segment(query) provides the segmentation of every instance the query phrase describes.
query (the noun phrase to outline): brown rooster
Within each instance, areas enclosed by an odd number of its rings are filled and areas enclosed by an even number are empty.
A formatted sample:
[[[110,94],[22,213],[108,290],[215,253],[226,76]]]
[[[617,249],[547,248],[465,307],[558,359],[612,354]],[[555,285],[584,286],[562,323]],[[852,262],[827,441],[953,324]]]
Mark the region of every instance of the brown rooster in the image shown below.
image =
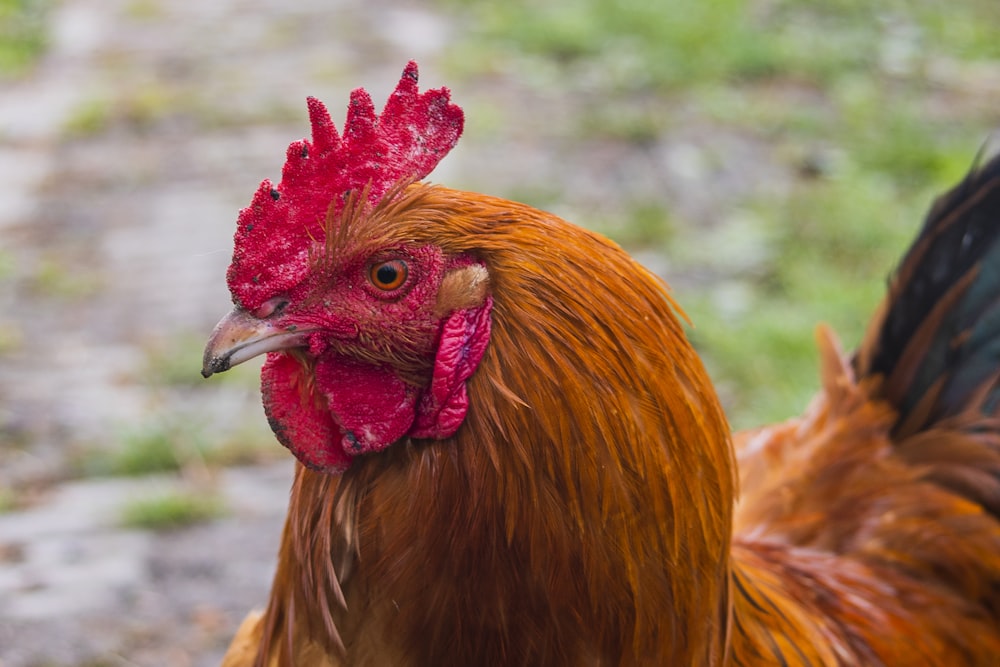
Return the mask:
[[[228,280],[236,308],[219,324],[205,352],[205,376],[267,352],[261,380],[265,412],[277,438],[299,459],[270,602],[264,614],[248,616],[226,656],[225,665],[477,666],[774,665],[1000,665],[1000,158],[987,163],[938,201],[890,284],[889,293],[856,353],[844,356],[828,330],[819,331],[823,389],[802,418],[732,438],[712,386],[684,333],[666,286],[610,241],[525,205],[419,182],[458,140],[463,117],[444,89],[418,94],[413,62],[380,115],[364,91],[354,92],[342,137],[319,101],[309,100],[313,139],[291,144],[279,186],[265,181],[239,219]]]

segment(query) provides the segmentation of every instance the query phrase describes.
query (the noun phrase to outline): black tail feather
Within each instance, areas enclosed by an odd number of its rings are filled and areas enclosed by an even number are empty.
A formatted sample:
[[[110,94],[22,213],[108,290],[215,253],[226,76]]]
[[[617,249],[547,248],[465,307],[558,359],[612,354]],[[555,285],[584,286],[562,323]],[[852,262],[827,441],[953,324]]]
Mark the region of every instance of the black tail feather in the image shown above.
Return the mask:
[[[896,406],[900,415],[894,434],[900,438],[971,410],[983,415],[994,415],[1000,406],[1000,198],[1000,154],[980,166],[979,162],[962,182],[935,202],[921,231],[891,279],[888,294],[855,357],[854,366],[859,377],[881,377],[876,394]]]

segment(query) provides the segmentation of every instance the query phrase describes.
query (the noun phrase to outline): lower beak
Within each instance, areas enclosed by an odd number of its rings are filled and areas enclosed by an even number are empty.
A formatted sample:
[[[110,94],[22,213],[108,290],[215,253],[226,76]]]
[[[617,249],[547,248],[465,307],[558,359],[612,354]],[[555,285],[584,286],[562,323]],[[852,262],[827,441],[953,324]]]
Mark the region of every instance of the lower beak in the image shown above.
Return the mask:
[[[287,329],[276,327],[273,322],[255,317],[241,308],[235,308],[217,324],[206,346],[204,353],[202,374],[206,379],[213,374],[223,372],[250,359],[265,353],[300,347],[307,345],[307,336],[310,330]]]

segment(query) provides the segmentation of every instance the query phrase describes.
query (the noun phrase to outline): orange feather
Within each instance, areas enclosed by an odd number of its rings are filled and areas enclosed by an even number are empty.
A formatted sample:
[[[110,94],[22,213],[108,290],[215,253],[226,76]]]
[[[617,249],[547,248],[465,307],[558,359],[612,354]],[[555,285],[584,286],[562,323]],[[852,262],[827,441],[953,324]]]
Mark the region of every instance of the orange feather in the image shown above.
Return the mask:
[[[447,256],[470,255],[485,263],[493,302],[493,338],[469,386],[470,410],[457,434],[441,441],[405,440],[376,455],[360,458],[340,477],[297,468],[270,604],[261,619],[248,618],[227,665],[437,665],[995,665],[1000,654],[1000,523],[989,507],[1000,498],[998,432],[988,380],[968,390],[956,386],[966,367],[940,363],[939,377],[918,381],[920,368],[932,368],[941,323],[970,304],[985,257],[956,265],[934,286],[948,308],[908,299],[927,262],[926,248],[942,225],[984,209],[994,216],[990,239],[1000,236],[1000,213],[995,182],[978,173],[934,210],[914,251],[906,258],[861,350],[847,358],[824,328],[819,333],[823,388],[804,417],[736,436],[735,454],[723,413],[700,361],[686,339],[666,286],[611,242],[543,212],[501,199],[419,184],[363,215],[354,211],[331,243],[374,247],[388,240],[439,247]],[[969,315],[964,340],[978,341],[988,317]],[[895,338],[882,334],[902,321],[909,327]],[[743,495],[737,501],[737,458]],[[259,654],[244,650],[259,637]],[[958,391],[963,402],[944,402]]]

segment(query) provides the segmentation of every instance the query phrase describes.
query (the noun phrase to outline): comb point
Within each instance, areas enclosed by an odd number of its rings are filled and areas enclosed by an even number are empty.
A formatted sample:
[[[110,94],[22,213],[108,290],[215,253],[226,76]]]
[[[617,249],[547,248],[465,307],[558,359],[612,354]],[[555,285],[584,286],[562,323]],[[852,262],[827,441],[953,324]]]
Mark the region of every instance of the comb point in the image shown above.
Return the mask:
[[[327,108],[321,101],[314,97],[307,97],[307,105],[312,133],[312,140],[315,150],[322,153],[337,147],[340,141],[339,135]]]
[[[288,149],[280,183],[275,187],[266,179],[256,192],[250,205],[239,213],[233,259],[226,276],[234,301],[251,310],[278,293],[295,287],[309,267],[304,263],[313,245],[323,243],[327,219],[335,219],[343,203],[343,194],[353,190],[368,192],[368,202],[375,205],[400,182],[424,179],[457,142],[465,120],[461,109],[450,102],[450,93],[446,87],[419,93],[417,62],[408,62],[381,115],[377,115],[370,95],[361,87],[351,93],[345,124],[339,135],[326,106],[316,98],[306,98],[312,137],[291,143]]]
[[[352,91],[346,119],[345,121],[344,136],[351,144],[367,143],[375,141],[375,130],[377,119],[373,102],[368,92],[361,87]]]

